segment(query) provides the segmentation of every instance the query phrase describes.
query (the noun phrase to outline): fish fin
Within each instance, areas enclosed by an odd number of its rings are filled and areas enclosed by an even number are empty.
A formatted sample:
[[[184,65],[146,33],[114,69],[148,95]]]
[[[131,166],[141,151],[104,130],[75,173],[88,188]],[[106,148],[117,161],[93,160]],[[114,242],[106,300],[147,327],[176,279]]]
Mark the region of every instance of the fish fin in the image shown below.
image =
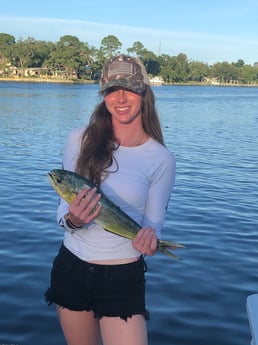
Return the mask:
[[[161,253],[171,257],[178,260],[180,260],[182,259],[178,257],[172,253],[169,249],[185,248],[185,246],[181,244],[178,243],[165,240],[158,239],[158,246],[157,244],[158,249],[157,250]]]
[[[159,239],[158,242],[162,247],[165,247],[173,249],[174,247],[174,249],[179,248],[186,248],[185,245],[175,242],[173,242],[165,240]]]
[[[159,247],[158,250],[159,252],[166,255],[178,260],[182,260],[177,256],[175,255],[170,251],[164,247]]]

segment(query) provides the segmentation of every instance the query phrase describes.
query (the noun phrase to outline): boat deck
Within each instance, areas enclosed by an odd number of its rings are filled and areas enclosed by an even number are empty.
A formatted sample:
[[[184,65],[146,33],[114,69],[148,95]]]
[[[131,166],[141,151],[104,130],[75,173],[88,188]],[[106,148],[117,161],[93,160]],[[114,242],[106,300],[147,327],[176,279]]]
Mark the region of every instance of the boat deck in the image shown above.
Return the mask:
[[[250,326],[251,330],[252,337],[251,341],[251,345],[258,345],[258,292],[257,294],[253,294],[248,296],[247,299],[247,312]]]

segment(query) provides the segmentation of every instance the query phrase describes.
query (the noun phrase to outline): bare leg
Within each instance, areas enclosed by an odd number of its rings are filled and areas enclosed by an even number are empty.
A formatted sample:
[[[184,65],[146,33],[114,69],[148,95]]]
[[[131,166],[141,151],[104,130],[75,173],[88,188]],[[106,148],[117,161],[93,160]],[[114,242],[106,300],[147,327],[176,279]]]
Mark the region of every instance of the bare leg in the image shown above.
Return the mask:
[[[72,311],[68,309],[60,307],[57,307],[57,309],[61,326],[68,345],[100,345],[101,343],[100,339],[100,334],[99,321],[94,318],[93,312],[81,311]]]
[[[127,319],[127,321],[123,320],[118,317],[104,317],[100,319],[100,325],[103,342],[104,345],[147,345],[148,342],[147,337],[147,330],[145,318],[141,315],[133,315],[132,317]]]

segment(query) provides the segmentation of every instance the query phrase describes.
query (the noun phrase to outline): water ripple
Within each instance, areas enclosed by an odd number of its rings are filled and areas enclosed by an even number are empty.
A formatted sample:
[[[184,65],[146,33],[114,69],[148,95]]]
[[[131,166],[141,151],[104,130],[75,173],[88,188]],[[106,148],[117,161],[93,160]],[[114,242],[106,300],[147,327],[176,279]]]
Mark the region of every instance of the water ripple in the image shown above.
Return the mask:
[[[257,88],[154,87],[166,144],[175,154],[177,161],[176,185],[171,197],[164,229],[164,237],[185,244],[188,248],[175,251],[183,260],[175,261],[161,255],[146,259],[148,265],[147,282],[147,303],[152,316],[148,325],[151,345],[207,345],[241,345],[250,343],[251,336],[245,308],[246,297],[258,289],[257,257],[258,227],[257,197],[258,168],[257,164],[258,148]],[[63,144],[69,130],[86,122],[98,98],[96,85],[60,85],[16,83],[0,83],[0,148],[1,230],[0,235],[2,264],[0,274],[1,296],[0,343],[33,344],[65,344],[54,308],[48,308],[44,301],[43,294],[48,285],[51,264],[61,242],[63,234],[55,221],[58,198],[47,181],[47,171],[61,166]]]

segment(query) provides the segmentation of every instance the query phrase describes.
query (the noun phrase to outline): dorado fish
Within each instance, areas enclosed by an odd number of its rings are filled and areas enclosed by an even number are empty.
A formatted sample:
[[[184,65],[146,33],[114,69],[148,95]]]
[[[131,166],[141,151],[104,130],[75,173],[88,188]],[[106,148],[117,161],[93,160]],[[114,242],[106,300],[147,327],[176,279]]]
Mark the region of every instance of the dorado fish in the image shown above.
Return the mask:
[[[107,231],[132,240],[142,227],[111,201],[108,198],[101,190],[99,187],[89,180],[76,173],[62,169],[54,169],[48,173],[48,178],[54,189],[60,196],[70,204],[81,190],[87,187],[91,188],[96,187],[98,194],[101,194],[101,198],[100,202],[102,206],[101,212],[94,221],[103,227]],[[174,258],[178,258],[167,249],[185,248],[184,245],[174,242],[158,239],[157,242],[157,251]]]

